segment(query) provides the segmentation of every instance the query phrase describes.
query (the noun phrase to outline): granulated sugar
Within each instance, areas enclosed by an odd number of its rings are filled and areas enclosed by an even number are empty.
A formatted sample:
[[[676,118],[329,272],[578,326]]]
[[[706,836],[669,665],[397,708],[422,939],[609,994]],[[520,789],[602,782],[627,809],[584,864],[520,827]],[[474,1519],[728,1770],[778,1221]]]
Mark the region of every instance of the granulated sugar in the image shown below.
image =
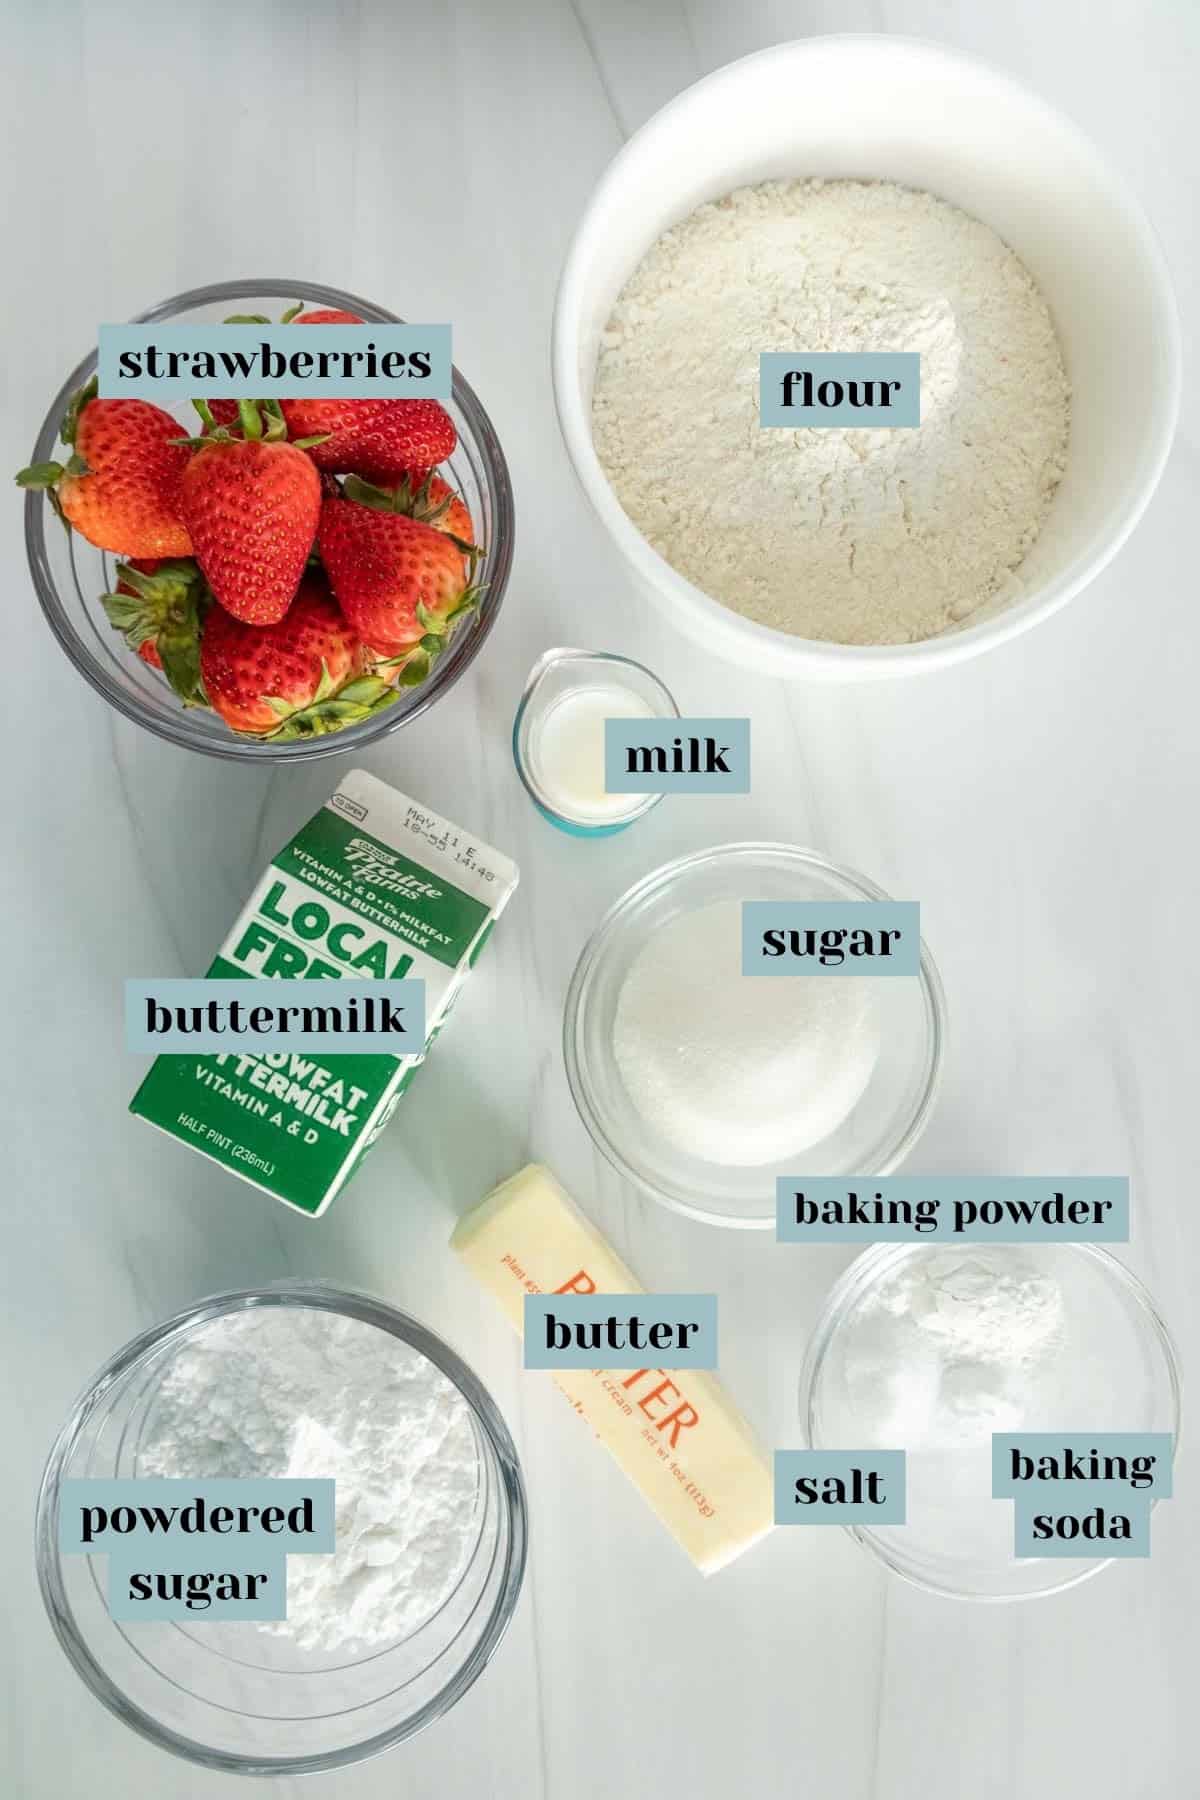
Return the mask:
[[[151,1409],[138,1458],[138,1476],[205,1478],[323,1477],[335,1479],[336,1551],[288,1557],[287,1621],[260,1626],[319,1654],[383,1645],[407,1636],[433,1615],[457,1587],[477,1536],[479,1460],[469,1408],[456,1387],[422,1354],[375,1325],[317,1308],[272,1305],[218,1318],[192,1335],[170,1365]]]
[[[730,899],[703,906],[670,921],[653,934],[632,963],[617,1000],[613,1052],[630,1099],[654,1128],[681,1150],[718,1165],[761,1168],[821,1141],[839,1126],[864,1093],[880,1051],[870,981],[859,978],[763,980],[742,975],[740,901]]]
[[[1066,463],[1070,391],[1047,305],[1021,262],[990,228],[930,194],[883,182],[768,182],[705,205],[659,238],[620,294],[602,341],[595,381],[592,424],[597,454],[627,514],[669,563],[699,588],[750,619],[801,637],[853,644],[891,644],[927,639],[1021,595],[1021,564],[1039,534]],[[909,351],[921,356],[921,425],[915,429],[763,428],[759,422],[759,355],[765,351]]]

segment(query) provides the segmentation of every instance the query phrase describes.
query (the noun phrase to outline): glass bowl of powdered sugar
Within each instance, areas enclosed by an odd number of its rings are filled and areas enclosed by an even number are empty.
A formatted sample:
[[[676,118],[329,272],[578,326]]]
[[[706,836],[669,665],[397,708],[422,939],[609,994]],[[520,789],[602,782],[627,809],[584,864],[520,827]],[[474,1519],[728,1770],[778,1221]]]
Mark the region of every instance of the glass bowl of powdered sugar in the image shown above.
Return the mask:
[[[706,850],[659,868],[627,891],[604,918],[579,959],[566,1000],[563,1053],[572,1095],[592,1138],[614,1166],[653,1198],[684,1214],[729,1227],[770,1227],[776,1218],[776,1177],[890,1173],[909,1154],[930,1116],[942,1067],[946,1009],[936,968],[923,945],[918,975],[761,979],[742,972],[742,904],[747,901],[881,902],[889,897],[865,877],[835,866],[813,852],[784,845],[747,843]]]
[[[877,1245],[854,1261],[831,1292],[809,1344],[800,1387],[800,1423],[809,1447],[825,1450],[901,1449],[906,1453],[906,1524],[849,1528],[852,1535],[896,1573],[917,1585],[952,1597],[990,1601],[1030,1598],[1074,1585],[1107,1566],[1100,1543],[1080,1537],[1080,1556],[1019,1557],[1015,1552],[1014,1501],[992,1498],[992,1433],[1061,1433],[1073,1439],[1092,1433],[1179,1432],[1179,1370],[1171,1339],[1150,1295],[1120,1262],[1093,1245],[1044,1243],[1025,1245]]]
[[[215,1769],[249,1774],[302,1773],[341,1767],[394,1746],[446,1712],[476,1680],[503,1636],[520,1591],[526,1552],[526,1508],[516,1452],[496,1405],[470,1369],[426,1327],[375,1299],[315,1283],[295,1283],[207,1299],[129,1343],[99,1372],[60,1433],[42,1481],[36,1528],[39,1581],[50,1618],[65,1652],[90,1689],[126,1724],[163,1748]],[[146,1478],[199,1481],[334,1478],[336,1539],[332,1554],[288,1555],[286,1620],[212,1620],[204,1611],[168,1619],[113,1619],[108,1608],[108,1556],[61,1553],[58,1518],[66,1480]],[[227,1538],[205,1540],[216,1559],[187,1567],[212,1569]]]

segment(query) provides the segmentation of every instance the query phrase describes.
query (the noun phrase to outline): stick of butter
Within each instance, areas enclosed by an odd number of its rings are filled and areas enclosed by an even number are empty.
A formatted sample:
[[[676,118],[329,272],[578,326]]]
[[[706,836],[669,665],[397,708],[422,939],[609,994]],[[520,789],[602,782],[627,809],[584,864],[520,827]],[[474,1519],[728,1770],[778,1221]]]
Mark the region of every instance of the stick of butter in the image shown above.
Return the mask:
[[[564,1368],[552,1377],[698,1567],[705,1575],[720,1569],[769,1532],[774,1524],[772,1471],[714,1375],[694,1370],[667,1372],[660,1369],[606,1371]],[[544,1166],[531,1164],[503,1183],[460,1220],[450,1242],[483,1286],[498,1299],[519,1333],[523,1333],[525,1295],[545,1293],[642,1293],[646,1292]]]

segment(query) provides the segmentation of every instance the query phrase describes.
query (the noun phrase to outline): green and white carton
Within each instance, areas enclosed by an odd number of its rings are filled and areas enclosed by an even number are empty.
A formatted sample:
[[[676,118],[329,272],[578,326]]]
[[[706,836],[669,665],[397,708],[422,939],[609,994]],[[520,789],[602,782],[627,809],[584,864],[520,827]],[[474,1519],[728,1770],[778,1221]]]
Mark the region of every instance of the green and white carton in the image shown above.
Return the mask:
[[[308,1216],[319,1217],[349,1179],[385,1125],[439,1031],[498,917],[517,885],[519,871],[509,859],[363,770],[349,772],[329,801],[273,859],[206,973],[209,978],[419,978],[425,981],[426,1041],[421,1055],[359,1054],[320,1056],[235,1050],[223,1054],[158,1056],[130,1105],[132,1112]]]

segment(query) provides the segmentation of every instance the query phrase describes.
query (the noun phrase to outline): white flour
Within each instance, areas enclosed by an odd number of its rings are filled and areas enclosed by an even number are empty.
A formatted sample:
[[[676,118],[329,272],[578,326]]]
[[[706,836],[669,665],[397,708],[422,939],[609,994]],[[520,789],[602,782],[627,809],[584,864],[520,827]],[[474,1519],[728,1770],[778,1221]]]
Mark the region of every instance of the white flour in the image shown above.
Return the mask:
[[[626,512],[657,550],[695,585],[751,619],[803,637],[859,644],[899,643],[928,638],[965,621],[988,601],[1004,602],[1021,594],[1019,567],[1037,536],[1066,463],[1070,392],[1049,310],[1021,262],[988,227],[929,194],[881,182],[799,181],[749,187],[704,206],[658,240],[621,293],[602,341],[592,405],[598,456]],[[915,351],[921,354],[922,424],[913,430],[765,429],[758,424],[758,358],[763,350]]]
[[[331,1555],[288,1556],[288,1620],[263,1627],[320,1654],[390,1643],[416,1630],[453,1593],[477,1535],[478,1457],[469,1410],[458,1390],[427,1358],[377,1327],[319,1309],[260,1307],[219,1319],[195,1334],[170,1366],[152,1408],[137,1465],[139,1475],[190,1478],[333,1477],[336,1487],[336,1551]]]
[[[868,980],[852,977],[763,979],[741,974],[741,902],[731,899],[707,905],[669,921],[649,939],[630,967],[617,1000],[613,1053],[634,1106],[669,1141],[703,1160],[726,1166],[762,1167],[827,1138],[862,1097],[877,1059],[880,1041]]]

